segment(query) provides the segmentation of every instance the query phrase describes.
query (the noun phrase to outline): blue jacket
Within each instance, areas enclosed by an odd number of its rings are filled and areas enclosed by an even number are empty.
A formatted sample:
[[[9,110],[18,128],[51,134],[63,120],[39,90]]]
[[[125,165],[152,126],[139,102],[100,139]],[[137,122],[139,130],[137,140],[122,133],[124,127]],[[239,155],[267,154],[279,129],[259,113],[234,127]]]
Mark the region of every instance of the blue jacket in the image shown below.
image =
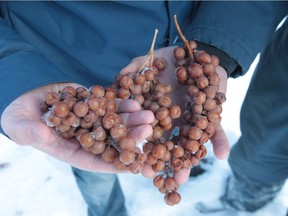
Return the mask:
[[[235,77],[241,75],[247,71],[251,63],[271,37],[277,25],[287,12],[287,2],[222,2],[206,1],[202,2],[184,1],[175,1],[135,2],[127,1],[123,2],[105,1],[56,2],[52,1],[28,2],[6,2],[1,2],[0,33],[0,116],[7,105],[20,95],[26,92],[46,84],[58,82],[75,82],[88,87],[97,84],[105,86],[109,85],[117,73],[135,57],[144,55],[148,52],[155,27],[159,30],[155,49],[172,45],[177,35],[172,16],[176,14],[181,27],[188,39],[192,39],[212,45],[225,52],[240,65],[242,70],[235,71],[231,76]],[[176,45],[182,44],[180,39],[176,41]]]

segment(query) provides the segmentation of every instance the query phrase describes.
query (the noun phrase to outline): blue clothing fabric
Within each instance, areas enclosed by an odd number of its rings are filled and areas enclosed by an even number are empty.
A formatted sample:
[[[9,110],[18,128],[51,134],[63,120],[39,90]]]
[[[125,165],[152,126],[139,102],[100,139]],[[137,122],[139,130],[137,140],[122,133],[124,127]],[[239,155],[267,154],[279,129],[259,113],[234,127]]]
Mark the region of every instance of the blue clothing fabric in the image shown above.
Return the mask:
[[[56,1],[22,2],[5,1],[1,2],[0,35],[0,91],[0,116],[7,105],[23,93],[46,84],[58,82],[74,82],[89,87],[96,84],[106,86],[111,83],[115,75],[135,57],[147,54],[155,28],[160,29],[155,49],[173,45],[177,34],[173,20],[174,13],[178,16],[178,20],[187,38],[210,44],[222,50],[238,62],[242,69],[234,72],[231,76],[237,76],[245,73],[257,54],[269,40],[276,26],[286,13],[287,7],[286,2],[225,2],[161,1],[150,2],[128,1],[121,2],[113,1],[82,1],[76,2]],[[177,39],[175,45],[182,44],[181,39]]]
[[[113,174],[107,174],[90,172],[82,170],[72,167],[72,170],[76,180],[76,182],[88,206],[88,216],[126,216],[128,215],[125,204],[125,200],[117,175]]]
[[[249,211],[255,211],[261,208],[274,199],[283,186],[288,177],[288,93],[288,72],[287,74],[288,63],[287,59],[288,53],[288,19],[275,34],[272,40],[261,54],[259,62],[254,73],[241,110],[241,136],[237,143],[233,146],[229,159],[229,163],[234,174],[228,182],[227,189],[222,198],[224,202],[237,209]]]

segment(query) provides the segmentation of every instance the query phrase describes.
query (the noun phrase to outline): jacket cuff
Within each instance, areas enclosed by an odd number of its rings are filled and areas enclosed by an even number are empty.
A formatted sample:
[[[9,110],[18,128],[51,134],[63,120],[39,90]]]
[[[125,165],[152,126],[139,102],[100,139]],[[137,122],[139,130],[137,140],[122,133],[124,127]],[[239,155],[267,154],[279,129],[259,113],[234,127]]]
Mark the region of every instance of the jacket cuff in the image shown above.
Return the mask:
[[[226,53],[223,51],[219,49],[214,46],[204,43],[197,41],[197,49],[206,51],[208,54],[217,56],[219,59],[219,64],[225,69],[227,73],[227,77],[231,77],[229,76],[233,73],[238,73],[243,70],[242,69],[240,65],[232,58]]]

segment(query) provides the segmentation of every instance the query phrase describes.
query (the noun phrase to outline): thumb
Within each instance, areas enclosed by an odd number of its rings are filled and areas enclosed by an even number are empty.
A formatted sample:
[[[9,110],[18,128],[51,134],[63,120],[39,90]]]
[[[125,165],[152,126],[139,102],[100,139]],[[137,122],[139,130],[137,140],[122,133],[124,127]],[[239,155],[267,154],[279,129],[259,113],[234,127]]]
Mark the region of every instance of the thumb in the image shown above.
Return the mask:
[[[19,121],[14,124],[13,123],[13,128],[7,130],[7,134],[12,140],[18,144],[25,145],[31,145],[43,143],[47,143],[49,140],[50,135],[51,137],[51,132],[50,128],[45,125],[41,122],[29,120],[19,120]]]
[[[129,64],[120,71],[120,74],[134,73],[138,71],[141,67],[144,62],[144,58],[140,57],[136,57],[138,58],[134,58],[130,64]]]

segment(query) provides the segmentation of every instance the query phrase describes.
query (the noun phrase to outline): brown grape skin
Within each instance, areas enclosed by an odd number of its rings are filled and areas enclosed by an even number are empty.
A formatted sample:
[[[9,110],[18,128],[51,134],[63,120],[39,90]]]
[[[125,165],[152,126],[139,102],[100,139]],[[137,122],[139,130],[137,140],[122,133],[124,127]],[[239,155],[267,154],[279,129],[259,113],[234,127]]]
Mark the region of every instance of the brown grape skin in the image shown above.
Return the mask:
[[[112,163],[118,155],[118,154],[117,150],[113,147],[109,146],[111,147],[106,147],[102,154],[101,155],[103,160],[106,162]]]
[[[69,112],[69,113],[66,117],[62,118],[62,122],[64,125],[71,126],[77,121],[77,117],[76,116],[73,112]]]
[[[206,64],[207,63],[211,63],[211,58],[209,54],[204,51],[199,51],[195,53],[195,57],[198,62]]]
[[[129,90],[129,89],[133,83],[133,82],[132,78],[128,75],[125,75],[121,77],[119,81],[119,83],[120,87],[124,89]]]
[[[159,98],[158,103],[161,107],[170,107],[171,103],[172,102],[170,97],[166,95],[164,95],[164,96]]]
[[[50,127],[50,126],[52,127],[60,125],[62,121],[62,118],[55,115],[51,112],[47,112],[49,113],[46,113],[45,117],[45,121],[48,126]]]
[[[203,91],[205,93],[207,98],[214,98],[216,96],[217,90],[217,86],[214,86],[210,85],[206,87]]]
[[[215,100],[211,98],[210,98],[206,99],[206,100],[203,104],[203,108],[207,111],[209,111],[215,109],[217,105]]]
[[[144,104],[145,100],[146,99],[142,96],[144,95],[135,95],[133,99],[137,101],[141,106]]]
[[[59,94],[58,94],[55,92],[51,92],[49,93],[48,93],[45,100],[46,104],[51,106],[52,105],[56,103],[56,102],[60,100],[60,98]]]
[[[177,158],[173,160],[170,165],[174,171],[178,171],[182,169],[183,163],[181,159]]]
[[[67,103],[70,109],[71,111],[73,107],[76,102],[76,99],[74,97],[70,96],[68,97],[67,97],[62,101],[66,103]]]
[[[162,188],[164,185],[164,180],[165,182],[163,175],[159,175],[155,177],[154,176],[153,183],[156,188]]]
[[[134,160],[135,159],[135,155],[134,152],[127,150],[122,150],[119,155],[119,158],[121,162],[127,165],[131,164]]]
[[[60,131],[60,133],[67,132],[70,128],[70,126],[64,125],[62,122],[60,125],[56,126],[56,130],[59,134]]]
[[[196,127],[191,127],[189,130],[188,135],[190,139],[196,140],[200,139],[202,134],[202,130]]]
[[[104,142],[102,141],[95,141],[95,143],[90,147],[90,151],[94,154],[97,155],[102,154],[105,149],[105,145],[106,146]]]
[[[117,114],[113,112],[110,112],[108,113],[103,117],[102,122],[104,128],[106,129],[110,129],[116,124],[117,124],[121,123],[122,119],[121,119],[120,115]]]
[[[193,97],[195,94],[199,92],[199,88],[197,86],[193,85],[189,85],[186,91],[186,93],[189,97]]]
[[[142,94],[142,86],[138,84],[132,84],[130,87],[130,92],[134,95],[138,95]]]
[[[170,192],[169,192],[165,195],[164,199],[165,203],[171,206],[178,204],[181,200],[181,198],[180,194],[174,191]]]
[[[174,50],[174,55],[176,59],[177,60],[181,60],[185,58],[186,53],[183,47],[176,47]]]
[[[202,90],[208,86],[209,85],[209,81],[208,80],[205,76],[202,76],[198,78],[196,84],[198,88]]]
[[[169,191],[171,190],[175,190],[177,188],[177,184],[176,180],[172,177],[167,177],[164,181],[165,188]]]
[[[63,88],[61,92],[61,94],[69,93],[71,96],[75,97],[77,93],[75,88],[71,86],[67,86]]]
[[[122,150],[123,149],[131,151],[134,150],[136,146],[136,142],[134,138],[130,136],[126,136],[119,139],[119,146]]]
[[[152,111],[154,114],[158,109],[159,111],[160,106],[157,102],[153,102],[149,105],[148,109]]]
[[[111,128],[110,133],[111,137],[112,137],[117,140],[118,140],[123,137],[125,137],[127,132],[127,128],[122,124],[116,124]]]
[[[153,149],[152,151],[153,155],[156,159],[162,159],[164,158],[167,151],[166,147],[164,146],[166,145],[160,144],[156,144]]]
[[[160,126],[155,126],[153,129],[152,139],[156,140],[161,138],[164,131],[163,130]]]
[[[193,104],[191,108],[191,111],[196,114],[201,114],[203,111],[203,106],[200,104]]]
[[[164,144],[168,151],[171,151],[173,149],[174,145],[175,144],[171,141],[166,141]]]
[[[162,58],[157,58],[156,60],[155,58],[153,65],[160,71],[164,70],[166,68],[167,64],[166,60]]]
[[[142,149],[144,153],[146,153],[151,152],[154,146],[153,142],[147,142],[143,145]]]
[[[189,74],[192,79],[196,79],[200,78],[203,74],[203,69],[201,65],[197,63],[192,63],[188,68]]]
[[[57,102],[53,104],[52,109],[52,113],[57,116],[62,118],[67,116],[69,114],[70,110],[70,108],[68,104],[62,101],[57,101]]]
[[[211,122],[216,122],[219,118],[220,120],[220,115],[218,111],[214,110],[210,110],[207,114],[207,119]]]
[[[118,88],[118,91],[117,96],[122,99],[129,99],[131,95],[129,89],[120,88],[119,90]]]
[[[207,64],[204,64],[203,67],[203,71],[204,75],[208,76],[214,72],[215,72],[215,69],[212,63],[210,64],[211,63]]]
[[[220,81],[219,75],[215,72],[216,73],[212,73],[212,74],[208,76],[209,84],[210,85],[214,86],[218,86]]]
[[[169,109],[165,107],[162,107],[157,110],[155,115],[156,119],[161,120],[162,120],[168,117],[170,112],[169,113]]]
[[[171,127],[169,126],[172,125],[172,118],[169,116],[168,115],[165,119],[159,120],[159,123],[164,130],[166,130],[163,128],[167,128],[168,131]]]
[[[146,79],[145,75],[143,74],[138,74],[135,76],[134,83],[136,84],[143,85],[145,83]]]
[[[90,110],[95,111],[99,108],[100,105],[99,100],[95,95],[92,95],[92,96],[88,98],[87,103],[88,106]]]
[[[111,89],[112,90],[107,89],[105,93],[105,96],[104,96],[106,100],[111,101],[115,99],[116,97],[116,91]]]
[[[209,56],[211,57],[211,64],[215,67],[217,67],[219,64],[219,58],[217,56],[213,55]]]
[[[206,117],[204,116],[199,115],[195,116],[195,126],[199,128],[200,129],[204,130],[208,125],[208,121]]]
[[[153,70],[149,69],[144,72],[146,79],[146,81],[150,81],[154,80],[155,72]]]
[[[157,163],[157,159],[154,157],[152,152],[150,152],[147,154],[146,163],[150,164],[148,165],[153,165]]]
[[[76,116],[80,117],[80,118],[85,116],[88,112],[89,111],[89,107],[88,107],[87,103],[86,103],[82,101],[79,101],[75,103],[73,107],[73,111]]]
[[[176,119],[180,117],[181,115],[181,110],[179,106],[178,105],[174,105],[170,107],[169,110],[169,114],[172,119]]]
[[[90,89],[90,93],[95,96],[98,97],[103,97],[105,95],[105,91],[103,87],[99,85],[95,85],[97,86],[92,86]]]
[[[95,139],[95,140],[99,141],[103,141],[105,140],[107,136],[106,132],[104,128],[100,126],[97,126],[93,128],[92,133]]]
[[[198,151],[200,144],[197,140],[194,140],[188,139],[185,144],[185,148],[192,152],[194,152]]]
[[[204,103],[206,99],[206,97],[205,93],[204,93],[201,91],[197,92],[193,97],[193,101],[197,104],[201,104],[200,105]]]
[[[140,171],[142,171],[144,166],[142,162],[137,161],[133,161],[132,163],[128,165],[128,167],[129,171],[133,174],[137,174],[142,172]]]
[[[156,172],[160,172],[164,170],[165,168],[165,162],[161,160],[157,160],[156,164],[152,165],[152,169]]]
[[[172,150],[172,154],[174,158],[178,158],[183,156],[184,154],[184,149],[180,146],[174,146],[174,148]]]
[[[186,67],[182,66],[178,67],[176,70],[176,74],[177,80],[181,83],[185,83],[185,82],[188,78],[189,74],[188,76],[188,71]]]
[[[82,134],[81,135],[79,139],[80,144],[84,147],[90,147],[95,143],[95,139],[93,138],[93,134],[92,134],[89,132],[85,132]]]

